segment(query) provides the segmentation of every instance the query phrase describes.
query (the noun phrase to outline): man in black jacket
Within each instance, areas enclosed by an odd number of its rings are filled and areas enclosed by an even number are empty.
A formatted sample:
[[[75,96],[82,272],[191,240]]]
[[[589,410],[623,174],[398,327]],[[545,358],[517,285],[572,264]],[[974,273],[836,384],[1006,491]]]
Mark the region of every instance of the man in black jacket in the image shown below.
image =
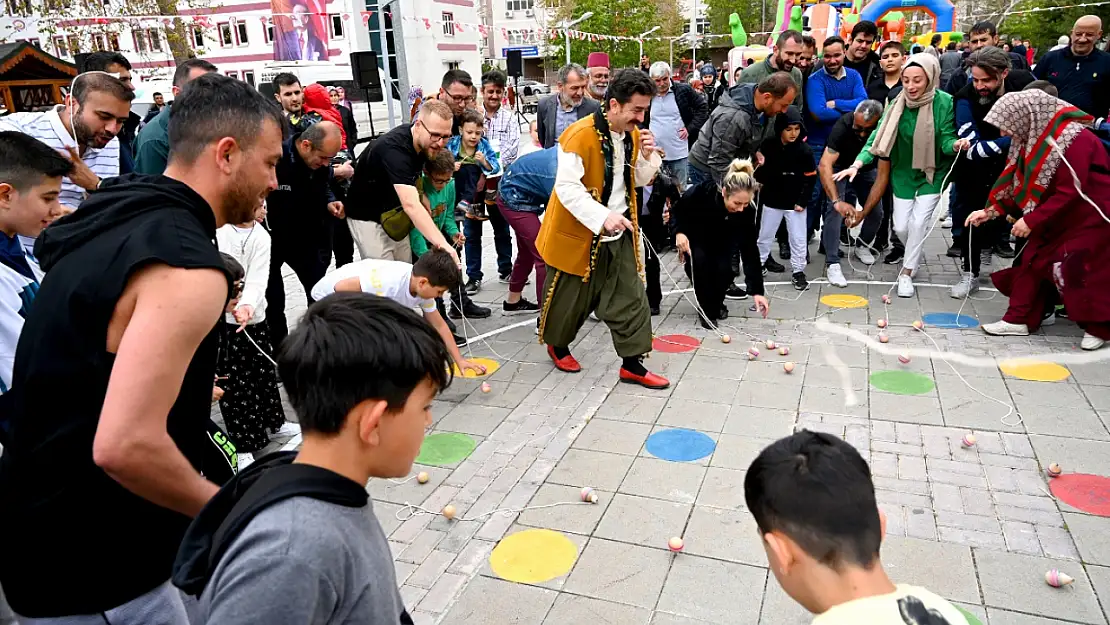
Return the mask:
[[[968,48],[972,53],[987,46],[1000,47],[999,39],[995,25],[991,22],[983,21],[972,26],[968,43]],[[955,94],[970,82],[970,69],[965,61],[965,69],[952,75],[947,84],[941,84],[941,88],[950,94]],[[1024,56],[1009,52],[1012,70],[1029,70],[1029,65]]]
[[[652,131],[663,158],[662,169],[670,175],[683,190],[688,180],[688,159],[690,148],[697,140],[698,134],[708,117],[708,105],[688,83],[672,81],[672,73],[669,64],[660,61],[651,65],[649,75],[655,83],[657,92],[652,99],[651,109],[645,115],[644,124]]]
[[[878,36],[878,28],[874,22],[864,20],[857,23],[852,29],[847,48],[845,52],[844,67],[855,70],[860,74],[865,87],[883,74],[879,57],[872,48]]]
[[[300,134],[289,139],[283,144],[283,156],[276,169],[278,188],[267,197],[267,224],[272,240],[269,281],[266,289],[267,317],[272,343],[276,349],[286,337],[288,329],[284,312],[285,290],[281,269],[285,262],[292,268],[304,288],[309,305],[313,302],[310,294],[312,287],[325,275],[331,259],[331,216],[343,216],[343,204],[337,200],[331,188],[332,172],[331,162],[343,144],[339,127],[332,122],[322,121],[310,126]]]
[[[1096,43],[1103,33],[1100,17],[1088,14],[1075,22],[1068,47],[1051,51],[1043,56],[1033,72],[1038,79],[1048,80],[1059,89],[1059,98],[1097,118],[1106,117],[1110,108],[1110,53],[1096,49]]]

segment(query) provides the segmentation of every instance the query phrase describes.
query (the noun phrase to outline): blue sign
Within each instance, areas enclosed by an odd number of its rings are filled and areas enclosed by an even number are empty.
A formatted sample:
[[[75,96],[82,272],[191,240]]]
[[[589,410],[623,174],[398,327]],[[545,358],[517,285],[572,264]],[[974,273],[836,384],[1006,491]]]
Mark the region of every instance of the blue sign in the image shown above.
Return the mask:
[[[520,51],[523,57],[538,57],[539,55],[538,46],[517,46],[513,47],[508,47],[502,48],[502,57],[507,57],[507,53],[510,51]]]

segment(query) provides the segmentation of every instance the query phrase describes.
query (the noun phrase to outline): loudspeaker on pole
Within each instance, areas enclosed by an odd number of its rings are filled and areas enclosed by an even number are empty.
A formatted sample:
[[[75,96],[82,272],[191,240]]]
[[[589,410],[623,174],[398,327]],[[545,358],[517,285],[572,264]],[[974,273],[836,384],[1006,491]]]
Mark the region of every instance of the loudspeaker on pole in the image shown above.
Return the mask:
[[[375,51],[363,51],[361,52],[351,52],[350,57],[353,77],[356,84],[367,93],[367,102],[380,102],[384,101],[377,54]]]
[[[524,73],[522,51],[520,50],[507,50],[506,54],[507,74],[512,77],[517,78],[521,77]]]

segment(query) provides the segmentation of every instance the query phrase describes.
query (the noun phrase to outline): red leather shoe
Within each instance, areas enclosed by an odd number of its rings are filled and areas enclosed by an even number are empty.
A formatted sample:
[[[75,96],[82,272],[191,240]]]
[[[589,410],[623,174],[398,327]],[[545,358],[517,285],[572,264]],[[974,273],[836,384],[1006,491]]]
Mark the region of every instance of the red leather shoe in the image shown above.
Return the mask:
[[[570,373],[576,373],[581,371],[582,367],[574,357],[569,354],[562,358],[557,358],[555,355],[553,346],[549,345],[547,347],[547,352],[557,369]]]
[[[649,372],[642,376],[633,373],[622,367],[619,372],[620,381],[626,383],[638,384],[646,388],[657,390],[669,387],[669,380],[659,375]]]

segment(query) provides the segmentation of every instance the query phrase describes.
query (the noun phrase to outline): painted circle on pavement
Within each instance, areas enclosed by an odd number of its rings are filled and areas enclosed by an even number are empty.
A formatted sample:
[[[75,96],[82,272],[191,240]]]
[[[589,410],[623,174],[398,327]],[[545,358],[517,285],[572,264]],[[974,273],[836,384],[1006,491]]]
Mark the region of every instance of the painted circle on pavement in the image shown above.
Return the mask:
[[[832,294],[823,296],[820,300],[821,303],[832,308],[861,308],[868,306],[868,300],[862,296],[847,294]]]
[[[885,370],[872,373],[869,378],[870,384],[878,390],[903,395],[920,395],[930,393],[936,386],[931,378],[923,374],[899,370]]]
[[[953,604],[959,612],[961,612],[967,621],[967,625],[983,625],[981,620],[980,620],[974,615],[965,609],[957,605]]]
[[[925,324],[937,328],[950,329],[975,328],[979,326],[978,320],[971,316],[945,312],[938,312],[924,314],[922,319]]]
[[[649,436],[646,442],[646,450],[655,457],[665,460],[679,462],[694,461],[703,458],[712,454],[715,448],[715,441],[704,433],[693,430],[680,428],[663,430]]]
[[[677,334],[658,336],[654,337],[652,344],[654,350],[666,353],[683,353],[693,351],[698,348],[700,342],[697,338],[686,335]]]
[[[440,432],[426,436],[421,447],[420,453],[414,463],[435,466],[445,466],[457,463],[469,456],[477,446],[473,438],[465,434],[450,432]]]
[[[1057,498],[1071,506],[1087,513],[1110,518],[1110,478],[1088,474],[1065,474],[1058,477],[1050,479],[1050,489]]]
[[[489,560],[492,571],[502,579],[516,583],[535,584],[546,582],[569,573],[577,560],[577,548],[571,540],[559,532],[546,529],[528,529],[506,537],[492,550]]]
[[[1029,381],[1050,382],[1056,382],[1066,380],[1070,375],[1070,370],[1056,363],[1026,360],[1013,360],[1000,363],[1000,368],[1002,372],[1010,376]]]
[[[455,376],[469,378],[476,378],[489,376],[498,370],[500,366],[498,362],[488,358],[479,357],[469,358],[470,361],[481,365],[487,369],[485,375],[479,375],[474,372],[469,370],[464,373],[460,369],[456,363],[452,365],[453,371]]]

